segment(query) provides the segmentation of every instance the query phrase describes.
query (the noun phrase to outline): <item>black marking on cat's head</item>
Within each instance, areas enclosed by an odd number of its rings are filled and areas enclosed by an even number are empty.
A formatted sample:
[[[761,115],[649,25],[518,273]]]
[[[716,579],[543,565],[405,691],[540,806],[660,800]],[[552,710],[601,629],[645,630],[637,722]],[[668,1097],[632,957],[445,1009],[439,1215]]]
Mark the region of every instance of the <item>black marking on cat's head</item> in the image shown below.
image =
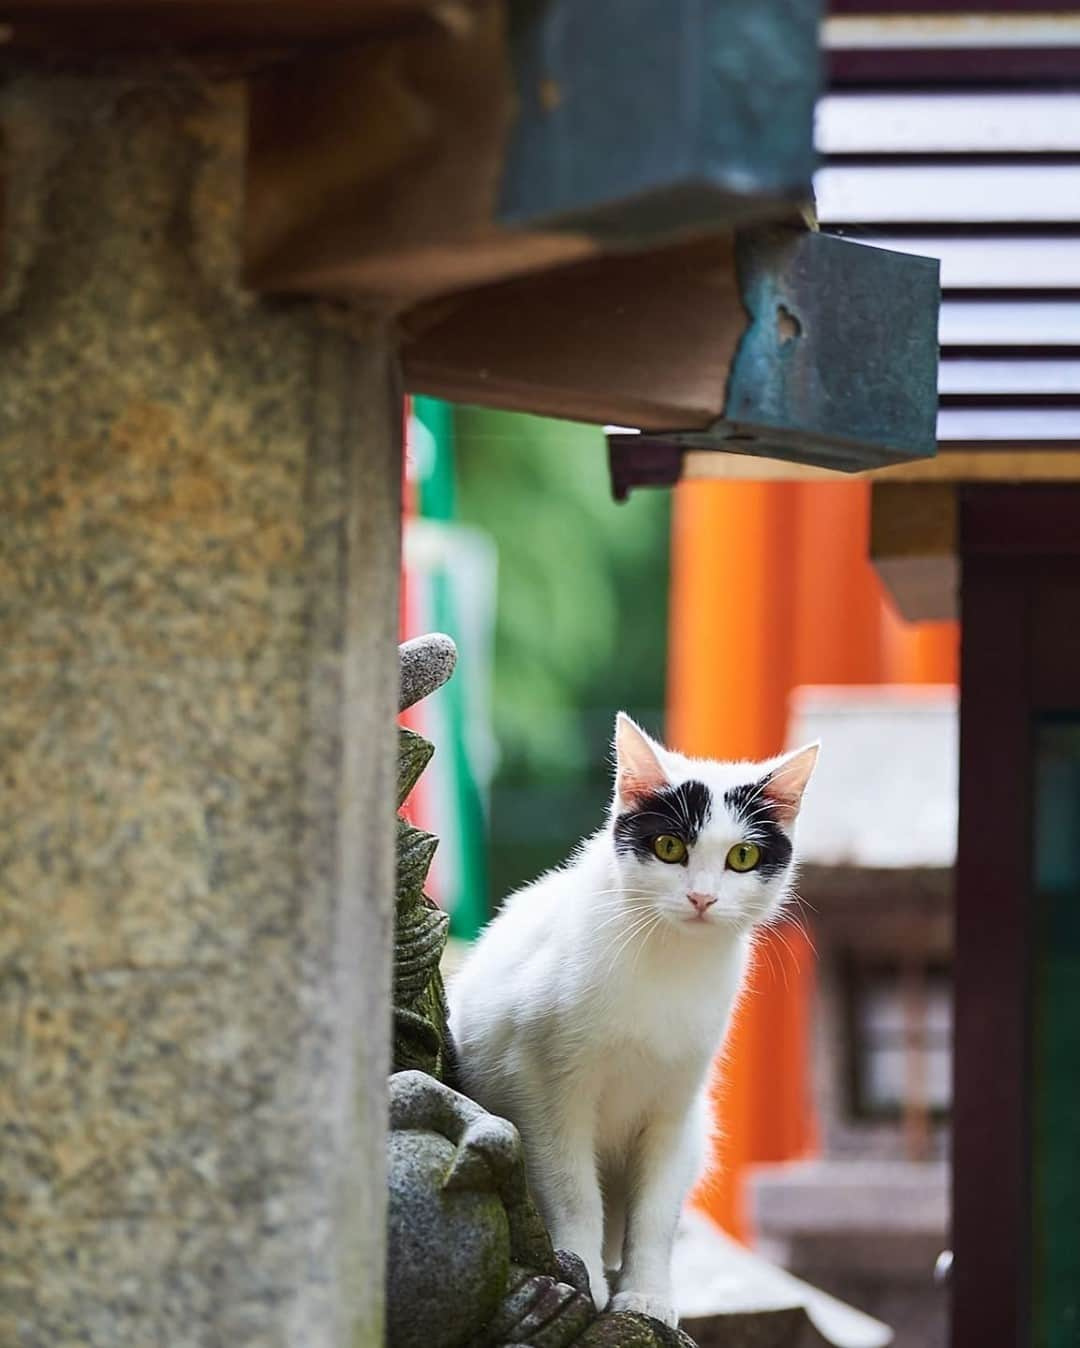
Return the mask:
[[[617,816],[614,825],[614,845],[617,853],[632,854],[642,861],[656,860],[651,843],[660,834],[671,834],[682,839],[689,849],[693,846],[710,816],[712,807],[712,794],[705,784],[695,779],[675,785],[664,787],[636,798],[629,809]]]
[[[778,820],[777,813],[765,791],[766,779],[729,789],[724,792],[724,803],[746,826],[746,839],[760,846],[762,857],[755,873],[767,880],[783,872],[790,863],[793,851],[791,839]]]

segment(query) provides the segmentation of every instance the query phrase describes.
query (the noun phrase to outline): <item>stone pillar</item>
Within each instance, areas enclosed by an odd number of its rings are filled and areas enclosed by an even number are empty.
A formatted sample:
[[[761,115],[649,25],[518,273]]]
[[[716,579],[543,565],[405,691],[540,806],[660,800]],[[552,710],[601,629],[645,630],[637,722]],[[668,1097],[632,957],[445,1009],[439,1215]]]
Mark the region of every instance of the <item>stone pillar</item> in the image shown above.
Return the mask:
[[[238,287],[245,91],[234,83],[30,76],[7,84],[2,95],[5,206],[0,327],[0,1341],[25,1348],[374,1345],[382,1341],[385,1077],[388,1072],[401,413],[390,346],[380,328],[301,303],[267,303]]]

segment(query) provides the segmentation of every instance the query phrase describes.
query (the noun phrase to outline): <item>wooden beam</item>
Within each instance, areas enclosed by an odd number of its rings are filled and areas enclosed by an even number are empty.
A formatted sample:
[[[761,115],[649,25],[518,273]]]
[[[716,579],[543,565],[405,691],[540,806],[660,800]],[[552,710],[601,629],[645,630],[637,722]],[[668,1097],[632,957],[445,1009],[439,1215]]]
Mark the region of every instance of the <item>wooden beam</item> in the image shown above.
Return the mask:
[[[578,420],[656,428],[709,426],[722,412],[728,370],[746,323],[735,265],[733,239],[729,237],[640,256],[608,257],[490,287],[422,308],[405,319],[403,359],[407,389],[454,400]]]
[[[608,437],[613,485],[618,500],[635,486],[669,484],[685,474],[685,462],[708,464],[713,455],[725,461],[740,453],[755,465],[765,458],[850,472],[933,457],[937,383],[938,268],[935,260],[884,252],[808,230],[773,228],[738,232],[735,269],[747,324],[725,377],[721,414],[703,430],[675,423],[659,436],[652,426],[611,417],[648,434],[622,433]],[[746,467],[744,476],[785,476],[787,470]]]
[[[1047,450],[1019,448],[1007,451],[971,449],[941,452],[936,457],[855,475],[873,483],[870,558],[903,617],[910,621],[937,621],[959,616],[959,579],[956,518],[956,488],[966,483],[1033,484],[1080,483],[1080,449]],[[667,465],[666,483],[680,480],[775,481],[850,481],[852,476],[809,465],[740,455],[689,451],[682,456],[681,473],[677,464]],[[613,467],[613,476],[623,492],[636,483],[632,464]],[[665,480],[649,456],[643,456],[641,483]]]
[[[252,81],[247,182],[246,279],[257,290],[351,299],[395,309],[438,294],[577,259],[595,251],[590,239],[570,234],[501,230],[494,221],[498,184],[515,108],[514,84],[506,43],[504,6],[496,0],[481,0],[458,27],[433,29],[275,68]]]
[[[942,621],[958,616],[959,585],[955,487],[944,483],[909,484],[877,480],[872,487],[870,558],[901,614],[908,621]]]
[[[737,225],[794,218],[811,195],[813,106],[817,90],[817,0],[761,0],[750,10],[739,0],[640,0],[630,23],[624,0],[477,0],[453,9],[457,21],[269,68],[253,86],[248,168],[247,280],[265,293],[321,295],[400,311],[422,301],[591,257],[727,233]],[[775,116],[759,116],[765,102],[779,109]]]
[[[453,25],[466,22],[473,0],[278,0],[142,0],[14,0],[2,9],[3,43],[13,52],[34,51],[76,55],[104,51],[151,51],[165,47],[193,48],[226,47],[264,48],[268,46],[351,41],[428,19]]]
[[[1066,448],[1057,450],[1016,448],[988,450],[976,448],[940,450],[936,457],[872,470],[856,475],[871,480],[900,483],[967,482],[1080,482],[1080,449]],[[719,452],[687,451],[683,456],[681,478],[701,480],[762,481],[849,481],[852,475],[812,465]]]
[[[683,446],[740,444],[748,454],[771,454],[853,468],[932,452],[936,354],[936,263],[870,249],[791,226],[764,228],[635,256],[615,255],[583,262],[540,277],[521,278],[418,308],[404,318],[403,364],[411,391],[545,415],[637,427],[650,436],[627,436],[626,454],[671,442]],[[883,309],[878,296],[902,291],[906,301]]]

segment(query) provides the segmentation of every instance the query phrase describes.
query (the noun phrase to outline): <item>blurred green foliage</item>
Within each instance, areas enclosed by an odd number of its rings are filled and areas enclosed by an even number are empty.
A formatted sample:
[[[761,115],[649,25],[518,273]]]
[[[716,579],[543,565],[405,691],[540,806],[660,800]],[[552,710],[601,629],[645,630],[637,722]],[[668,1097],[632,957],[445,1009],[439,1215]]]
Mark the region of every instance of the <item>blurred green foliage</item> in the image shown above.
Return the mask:
[[[601,428],[473,408],[457,408],[455,418],[458,517],[486,531],[497,544],[499,564],[493,719],[502,757],[493,795],[492,846],[493,887],[498,895],[563,858],[577,839],[600,824],[609,789],[609,745],[616,711],[622,707],[659,732],[664,698],[668,588],[669,493],[643,490],[620,506],[611,498],[604,436]]]

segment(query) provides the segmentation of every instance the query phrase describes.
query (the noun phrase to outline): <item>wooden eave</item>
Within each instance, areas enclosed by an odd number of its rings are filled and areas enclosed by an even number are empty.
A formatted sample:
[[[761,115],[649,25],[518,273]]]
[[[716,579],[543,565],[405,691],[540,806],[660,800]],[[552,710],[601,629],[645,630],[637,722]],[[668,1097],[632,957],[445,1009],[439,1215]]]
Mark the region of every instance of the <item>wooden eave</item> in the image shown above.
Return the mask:
[[[406,387],[451,399],[678,435],[686,446],[739,443],[746,452],[858,468],[932,453],[924,411],[933,383],[936,270],[922,258],[864,250],[818,234],[806,224],[814,158],[811,124],[819,77],[818,0],[651,0],[611,39],[624,9],[620,0],[442,0],[220,0],[16,0],[5,12],[7,61],[105,54],[141,73],[176,59],[180,73],[192,52],[232,49],[250,90],[245,193],[244,280],[263,296],[323,299],[336,307],[379,311],[399,326]]]
[[[271,45],[292,48],[311,44],[353,42],[426,19],[445,24],[467,22],[472,0],[454,0],[453,4],[432,0],[13,0],[0,13],[0,38],[9,52],[76,56],[91,53],[150,53],[169,47],[186,51],[227,47],[257,50]]]

